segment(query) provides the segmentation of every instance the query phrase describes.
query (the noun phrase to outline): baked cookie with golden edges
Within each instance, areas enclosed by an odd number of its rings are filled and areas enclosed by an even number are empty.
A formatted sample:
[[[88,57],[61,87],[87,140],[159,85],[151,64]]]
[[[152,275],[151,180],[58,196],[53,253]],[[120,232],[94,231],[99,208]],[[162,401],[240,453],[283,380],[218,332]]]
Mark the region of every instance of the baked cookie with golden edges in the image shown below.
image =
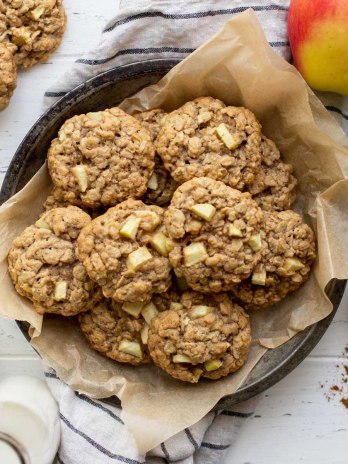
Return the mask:
[[[247,358],[251,341],[251,331],[248,317],[242,308],[231,300],[227,294],[202,294],[195,292],[185,292],[181,297],[179,308],[162,312],[152,319],[148,335],[148,349],[155,364],[173,377],[183,381],[194,383],[198,382],[200,378],[218,379],[240,369],[244,364]]]
[[[163,223],[163,209],[157,206],[149,206],[138,200],[129,199],[110,209],[103,215],[95,219],[83,229],[78,239],[78,257],[85,266],[91,279],[102,286],[104,296],[119,302],[149,302],[153,293],[160,293],[166,291],[170,285],[170,274],[171,268],[168,257],[169,249],[171,244],[165,234]]]
[[[125,200],[130,197],[141,197],[146,191],[148,182],[153,171],[155,151],[151,138],[147,130],[134,118],[118,108],[113,108],[102,111],[74,116],[65,122],[59,131],[57,138],[53,140],[48,153],[48,168],[54,184],[59,187],[65,200],[73,204],[80,200],[82,205],[89,208],[97,208],[101,206],[112,206]]]
[[[122,310],[122,305],[110,299],[104,299],[98,303],[89,311],[78,316],[80,327],[84,335],[93,349],[114,360],[123,363],[138,365],[149,363],[151,360],[148,353],[144,329],[147,325],[143,317],[135,317],[128,313]]]
[[[316,257],[315,248],[315,237],[312,230],[302,219],[298,214],[291,210],[279,212],[264,212],[265,220],[261,235],[264,246],[261,251],[262,256],[261,260],[255,268],[251,277],[237,285],[232,290],[234,295],[241,303],[245,309],[265,309],[280,301],[290,292],[297,290],[309,277],[312,264]]]
[[[62,0],[1,0],[0,5],[0,40],[8,45],[14,55],[17,66],[28,68],[39,62],[45,62],[52,53],[57,49],[61,42],[66,26],[67,18],[63,7]]]
[[[244,193],[227,186],[221,182],[204,177],[193,179],[183,184],[177,189],[165,214],[165,224],[169,237],[173,240],[174,246],[169,255],[170,260],[177,277],[184,278],[189,286],[195,290],[206,293],[228,291],[236,284],[247,278],[261,258],[262,241],[259,234],[263,225],[264,219],[262,211],[252,199],[249,193]]]
[[[253,182],[261,161],[260,147],[261,139],[261,126],[251,111],[242,107],[225,106],[222,101],[209,97],[200,97],[192,101],[188,102],[178,109],[167,115],[155,143],[157,151],[174,180],[181,184],[195,177],[209,177],[223,182],[227,185],[241,190]]]
[[[56,208],[46,213],[33,225],[26,228],[21,235],[14,240],[8,256],[9,273],[18,293],[32,301],[36,310],[39,314],[50,313],[60,314],[64,316],[72,316],[90,309],[102,296],[100,289],[88,276],[85,268],[76,258],[76,240],[82,228],[91,222],[91,218],[84,212],[76,207],[70,206],[66,208]]]
[[[296,198],[296,191],[297,179],[292,175],[293,169],[292,164],[286,164],[279,161],[280,155],[279,151],[273,141],[262,135],[261,150],[262,161],[260,168],[257,173],[254,182],[248,186],[248,190],[254,199],[262,209],[270,211],[280,211],[290,209]]]
[[[0,111],[4,110],[8,105],[16,87],[16,67],[14,59],[12,54],[5,44],[0,43]]]
[[[163,206],[168,205],[178,185],[170,175],[170,173],[166,170],[160,157],[156,154],[155,159],[155,164],[154,171],[149,181],[147,190],[143,198],[143,201],[148,204],[155,204],[159,206]],[[140,121],[143,126],[148,130],[152,138],[153,142],[155,142],[167,114],[161,109],[157,108],[152,110],[136,113],[133,116]]]

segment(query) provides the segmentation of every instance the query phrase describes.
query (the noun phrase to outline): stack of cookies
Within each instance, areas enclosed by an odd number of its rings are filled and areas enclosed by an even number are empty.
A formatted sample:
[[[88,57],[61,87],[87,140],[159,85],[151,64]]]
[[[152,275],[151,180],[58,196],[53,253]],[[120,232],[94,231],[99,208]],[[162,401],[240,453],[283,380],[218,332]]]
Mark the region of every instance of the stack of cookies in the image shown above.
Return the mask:
[[[37,63],[46,61],[51,53],[58,47],[62,39],[66,26],[66,16],[61,0],[0,0],[0,111],[7,107],[16,86],[16,67],[28,68]]]
[[[291,165],[282,163],[277,146],[261,133],[261,126],[251,111],[241,107],[231,107],[212,97],[200,97],[167,114],[159,108],[130,116],[118,108],[75,116],[64,123],[48,152],[48,166],[54,187],[44,206],[46,211],[14,241],[9,254],[9,272],[18,293],[31,300],[39,314],[50,313],[77,317],[82,331],[92,347],[115,361],[137,365],[152,362],[175,378],[194,383],[202,378],[217,379],[241,368],[247,359],[252,336],[247,311],[266,309],[297,289],[308,279],[315,256],[315,239],[312,229],[290,208],[295,199],[296,182]]]

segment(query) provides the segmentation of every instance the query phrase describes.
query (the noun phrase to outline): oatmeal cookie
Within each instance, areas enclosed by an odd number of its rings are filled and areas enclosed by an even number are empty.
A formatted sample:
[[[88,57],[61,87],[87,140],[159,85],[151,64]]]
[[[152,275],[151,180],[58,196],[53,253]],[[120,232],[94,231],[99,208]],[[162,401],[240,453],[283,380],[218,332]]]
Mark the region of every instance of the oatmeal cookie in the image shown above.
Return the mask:
[[[16,87],[16,67],[13,56],[11,52],[4,43],[0,43],[0,111],[4,110],[8,105],[10,100]]]
[[[93,349],[114,360],[123,363],[128,363],[134,365],[139,365],[151,362],[148,352],[146,343],[142,341],[144,337],[143,333],[146,323],[144,319],[134,317],[122,310],[121,305],[112,300],[103,299],[89,311],[78,316],[80,327],[84,335]]]
[[[104,296],[120,302],[146,302],[150,300],[153,293],[158,293],[166,291],[170,284],[170,265],[168,257],[168,247],[170,243],[163,232],[163,210],[156,206],[149,206],[138,200],[130,199],[112,208],[103,215],[95,219],[83,229],[78,239],[78,255],[81,262],[85,265],[90,278],[102,286]]]
[[[159,206],[167,205],[170,201],[178,185],[172,178],[167,170],[166,170],[160,157],[156,154],[155,159],[155,166],[154,171],[150,179],[147,190],[143,198],[143,201],[148,204],[155,204]],[[147,111],[134,114],[133,116],[140,121],[143,126],[148,130],[152,138],[153,142],[155,142],[166,114],[162,109],[155,109]]]
[[[196,178],[181,185],[175,192],[171,204],[165,214],[165,224],[169,237],[174,241],[174,247],[170,253],[170,260],[177,276],[185,278],[189,286],[199,292],[218,292],[230,290],[233,285],[248,277],[261,257],[262,242],[259,236],[260,230],[263,225],[263,213],[248,193],[242,193],[218,181],[208,178]]]
[[[252,277],[242,282],[231,290],[246,309],[264,309],[278,302],[285,297],[288,293],[298,289],[309,277],[311,266],[315,258],[315,238],[312,229],[302,221],[301,217],[292,210],[278,212],[264,212],[265,222],[261,235],[263,241],[265,245],[261,250],[262,256],[261,260],[255,268]]]
[[[261,161],[260,147],[261,139],[261,127],[253,114],[248,110],[242,107],[225,106],[221,101],[208,97],[201,97],[185,104],[180,108],[167,115],[155,144],[158,152],[171,175],[179,184],[196,177],[208,177],[221,181],[230,186],[241,190],[253,182]]]
[[[292,165],[283,163],[279,161],[280,155],[279,151],[272,141],[263,136],[262,138],[261,147],[262,160],[260,168],[256,175],[254,182],[248,186],[248,190],[261,208],[265,210],[272,211],[272,210],[279,211],[290,209],[296,198],[296,189],[297,181],[293,175],[293,169]]]
[[[118,108],[112,108],[104,111],[74,116],[63,124],[56,139],[54,139],[48,152],[48,166],[50,174],[55,185],[60,188],[66,201],[73,203],[80,200],[85,207],[94,208],[102,206],[112,206],[130,197],[141,197],[146,191],[148,182],[154,168],[154,147],[148,131],[142,127],[138,121]]]
[[[27,68],[37,63],[46,61],[51,53],[57,49],[61,42],[66,26],[66,15],[63,7],[62,0],[0,0],[0,41],[6,43],[14,53],[16,65]]]
[[[251,331],[248,317],[242,308],[230,300],[226,294],[202,294],[194,292],[187,292],[182,295],[180,302],[182,307],[176,310],[170,310],[162,312],[152,319],[148,337],[148,349],[155,364],[173,377],[183,381],[195,383],[202,377],[213,379],[218,379],[241,368],[246,361],[251,341]]]
[[[8,256],[9,268],[9,273],[18,293],[32,301],[36,310],[39,314],[48,313],[54,313],[66,316],[71,316],[90,309],[102,296],[97,286],[90,280],[84,267],[76,258],[76,240],[82,228],[91,222],[91,218],[77,207],[70,206],[66,208],[56,208],[44,214],[34,225],[27,227],[21,235],[14,240]]]

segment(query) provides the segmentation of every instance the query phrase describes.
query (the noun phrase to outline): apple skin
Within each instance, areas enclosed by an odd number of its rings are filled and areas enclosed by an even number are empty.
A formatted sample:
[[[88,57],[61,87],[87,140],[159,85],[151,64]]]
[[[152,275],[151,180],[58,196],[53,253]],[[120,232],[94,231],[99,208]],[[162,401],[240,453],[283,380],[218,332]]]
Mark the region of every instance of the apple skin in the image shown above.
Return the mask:
[[[348,95],[348,0],[291,0],[288,16],[288,32],[294,63],[310,87],[317,90],[338,92],[343,95]]]

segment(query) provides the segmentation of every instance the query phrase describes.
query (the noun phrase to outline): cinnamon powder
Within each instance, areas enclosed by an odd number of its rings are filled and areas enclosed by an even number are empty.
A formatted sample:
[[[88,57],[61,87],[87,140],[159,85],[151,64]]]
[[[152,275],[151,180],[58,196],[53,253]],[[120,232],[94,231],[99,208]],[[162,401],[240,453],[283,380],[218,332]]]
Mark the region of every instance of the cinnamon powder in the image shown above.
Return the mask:
[[[336,365],[340,382],[340,385],[334,384],[329,387],[329,391],[324,393],[325,397],[329,402],[338,397],[341,404],[348,410],[348,392],[347,388],[348,378],[348,365],[345,360],[344,363]],[[348,360],[348,345],[346,345],[342,354],[343,357]],[[319,385],[322,390],[325,386],[323,382]]]

